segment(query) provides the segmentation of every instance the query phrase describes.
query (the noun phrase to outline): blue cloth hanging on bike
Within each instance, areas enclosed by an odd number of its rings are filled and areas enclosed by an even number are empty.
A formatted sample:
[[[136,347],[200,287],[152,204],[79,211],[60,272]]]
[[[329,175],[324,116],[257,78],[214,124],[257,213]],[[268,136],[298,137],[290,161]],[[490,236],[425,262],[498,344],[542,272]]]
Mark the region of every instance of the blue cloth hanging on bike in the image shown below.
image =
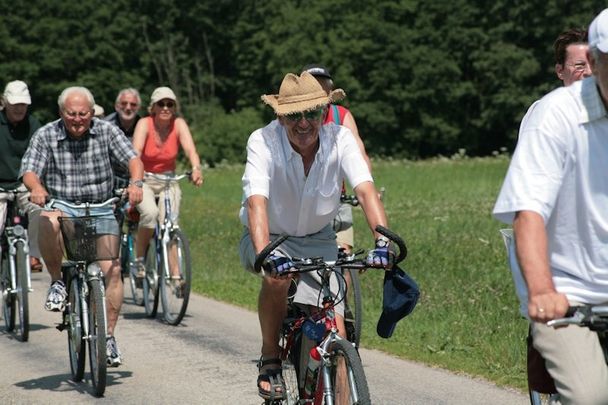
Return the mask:
[[[385,272],[383,292],[383,311],[378,321],[377,328],[377,333],[380,337],[387,338],[391,337],[394,331],[397,322],[412,312],[416,305],[420,294],[419,288],[415,281],[400,268],[396,264],[392,270]]]

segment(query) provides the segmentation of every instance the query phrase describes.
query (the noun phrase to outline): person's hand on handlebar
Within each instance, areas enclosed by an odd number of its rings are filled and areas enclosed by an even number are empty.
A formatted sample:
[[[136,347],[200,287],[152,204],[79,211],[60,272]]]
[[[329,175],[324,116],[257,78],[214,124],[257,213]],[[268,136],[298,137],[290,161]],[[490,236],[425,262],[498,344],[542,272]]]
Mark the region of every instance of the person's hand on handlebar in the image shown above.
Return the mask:
[[[556,291],[548,291],[538,294],[530,294],[528,302],[528,311],[530,319],[536,322],[540,322],[545,323],[553,319],[564,317],[569,307],[569,303],[567,297],[563,294]]]
[[[130,183],[127,189],[129,200],[130,205],[133,206],[137,205],[138,203],[142,201],[143,195],[142,187],[139,186],[133,182],[131,183]]]
[[[203,183],[203,176],[200,167],[193,169],[191,174],[190,179],[193,184],[198,187],[202,185]]]
[[[367,265],[371,267],[382,267],[388,269],[392,268],[395,262],[396,255],[391,245],[390,240],[384,237],[379,237],[375,243],[375,248],[369,251],[367,258]]]
[[[30,201],[34,204],[41,206],[44,206],[49,195],[45,188],[41,185],[40,186],[32,189],[30,195]]]
[[[292,268],[294,265],[290,258],[285,256],[279,251],[274,250],[264,261],[262,266],[267,275],[274,277],[279,277]]]

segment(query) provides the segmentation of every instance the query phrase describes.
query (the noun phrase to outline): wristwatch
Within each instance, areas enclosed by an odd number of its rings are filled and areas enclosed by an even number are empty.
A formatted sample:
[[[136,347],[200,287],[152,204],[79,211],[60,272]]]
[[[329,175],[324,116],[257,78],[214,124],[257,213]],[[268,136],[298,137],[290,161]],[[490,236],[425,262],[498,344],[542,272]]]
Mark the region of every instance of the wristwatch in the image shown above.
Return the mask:
[[[388,247],[389,243],[390,243],[389,239],[383,236],[380,237],[375,240],[375,246],[378,248],[384,248]]]
[[[141,180],[136,180],[134,181],[129,181],[129,184],[132,184],[140,188],[144,187],[143,186],[143,181]]]

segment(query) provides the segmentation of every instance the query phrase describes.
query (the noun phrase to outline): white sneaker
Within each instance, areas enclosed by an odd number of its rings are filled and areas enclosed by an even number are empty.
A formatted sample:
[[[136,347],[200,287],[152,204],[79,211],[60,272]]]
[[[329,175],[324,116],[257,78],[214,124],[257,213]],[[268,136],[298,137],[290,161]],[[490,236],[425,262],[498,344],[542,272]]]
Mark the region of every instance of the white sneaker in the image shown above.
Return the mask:
[[[48,291],[47,299],[44,307],[47,311],[60,312],[65,309],[65,303],[67,296],[67,292],[65,284],[62,280],[58,280],[52,283]]]

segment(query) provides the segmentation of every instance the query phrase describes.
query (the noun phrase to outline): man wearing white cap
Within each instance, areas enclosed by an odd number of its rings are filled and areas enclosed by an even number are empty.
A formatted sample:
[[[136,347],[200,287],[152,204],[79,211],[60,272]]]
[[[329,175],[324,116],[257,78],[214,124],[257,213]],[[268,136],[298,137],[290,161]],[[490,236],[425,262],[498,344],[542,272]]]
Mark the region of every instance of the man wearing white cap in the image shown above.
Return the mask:
[[[586,328],[573,326],[555,329],[545,325],[547,321],[564,316],[569,305],[608,303],[608,194],[608,139],[608,8],[595,17],[589,28],[589,48],[588,57],[593,76],[553,91],[540,100],[520,128],[519,141],[493,212],[497,219],[513,224],[517,255],[528,289],[528,314],[531,320],[534,346],[541,354],[559,393],[561,404],[608,404],[608,370],[597,334]]]
[[[300,75],[286,74],[277,95],[263,95],[262,100],[274,109],[278,119],[252,133],[247,143],[247,162],[243,179],[243,201],[239,217],[246,230],[240,242],[240,255],[243,266],[252,273],[255,258],[269,242],[281,233],[292,236],[265,260],[258,309],[262,338],[261,358],[259,364],[258,388],[260,396],[270,400],[281,399],[285,393],[279,356],[279,331],[287,309],[286,304],[290,279],[281,277],[281,273],[291,268],[289,257],[322,257],[326,260],[335,260],[337,256],[335,234],[331,224],[339,208],[342,180],[348,180],[361,204],[370,228],[387,224],[386,215],[373,183],[372,177],[354,137],[346,127],[322,124],[327,105],[344,97],[344,93],[340,88],[327,93],[310,73],[304,72]],[[308,273],[300,276],[294,303],[318,306],[319,286],[316,276]],[[373,231],[377,247],[369,253],[368,262],[379,267],[390,267],[394,259],[394,253],[383,236]],[[344,304],[336,305],[336,321],[340,335],[345,336],[344,319]],[[337,286],[339,281],[335,280],[332,289]]]
[[[43,268],[38,258],[40,255],[37,240],[39,207],[29,202],[29,193],[19,180],[19,170],[21,163],[21,159],[27,148],[34,132],[40,127],[40,123],[35,117],[28,113],[28,108],[31,103],[31,98],[27,84],[19,80],[8,82],[5,88],[2,98],[3,109],[0,113],[0,187],[7,190],[22,189],[23,191],[18,197],[18,205],[27,212],[29,217],[30,264],[33,271],[39,271]],[[0,232],[3,230],[6,212],[6,196],[0,194]]]

